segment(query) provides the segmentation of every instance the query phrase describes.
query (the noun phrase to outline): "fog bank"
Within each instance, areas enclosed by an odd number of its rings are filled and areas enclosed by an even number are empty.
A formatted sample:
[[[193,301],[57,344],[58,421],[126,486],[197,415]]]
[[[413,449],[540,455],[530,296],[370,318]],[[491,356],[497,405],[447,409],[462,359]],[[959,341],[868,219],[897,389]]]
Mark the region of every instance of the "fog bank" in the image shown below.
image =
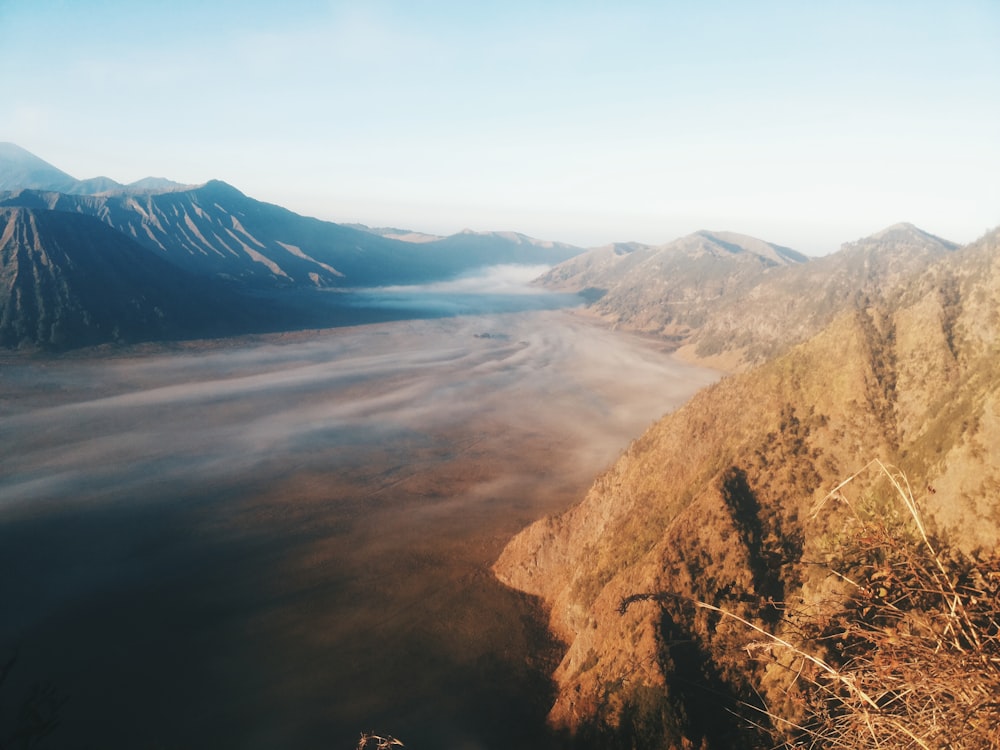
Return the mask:
[[[135,351],[129,355],[30,360],[8,356],[0,365],[0,562],[9,573],[0,582],[0,598],[9,614],[0,625],[0,657],[21,649],[9,690],[23,690],[43,678],[72,698],[63,709],[62,740],[98,741],[105,747],[134,747],[137,740],[189,747],[352,747],[360,730],[376,728],[427,747],[543,745],[546,655],[555,653],[533,617],[531,603],[493,582],[488,568],[508,538],[533,519],[568,506],[643,428],[717,375],[676,362],[647,340],[600,329],[564,311],[542,311],[442,318]]]

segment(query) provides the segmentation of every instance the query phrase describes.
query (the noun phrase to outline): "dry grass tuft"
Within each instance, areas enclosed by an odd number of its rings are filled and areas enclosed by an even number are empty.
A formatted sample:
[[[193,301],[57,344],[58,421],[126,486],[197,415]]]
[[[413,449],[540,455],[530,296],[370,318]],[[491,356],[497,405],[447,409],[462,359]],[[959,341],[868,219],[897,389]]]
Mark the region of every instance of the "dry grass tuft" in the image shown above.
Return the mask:
[[[397,747],[404,747],[404,743],[390,735],[383,736],[369,732],[363,732],[360,737],[356,750],[390,750]]]
[[[779,605],[785,615],[778,632],[720,607],[667,592],[635,594],[620,601],[621,614],[638,601],[684,601],[739,623],[754,633],[753,641],[741,645],[749,657],[762,663],[768,687],[756,686],[764,704],[743,703],[742,717],[772,738],[775,748],[949,748],[955,750],[1000,749],[1000,551],[969,557],[934,539],[925,526],[905,476],[875,460],[861,471],[877,469],[889,489],[889,502],[866,504],[850,501],[844,491],[857,474],[839,485],[814,511],[834,499],[849,508],[849,518],[824,564],[841,581],[840,593],[808,609]]]
[[[796,638],[778,638],[741,619],[775,646],[772,659],[794,672],[798,709],[792,717],[766,711],[778,743],[784,747],[881,748],[1000,748],[1000,557],[995,553],[968,558],[929,536],[905,476],[875,460],[869,467],[877,468],[889,482],[893,497],[906,512],[896,517],[886,505],[881,513],[861,510],[842,493],[850,478],[829,495],[848,505],[853,516],[829,562],[832,571],[848,584],[844,596],[816,612],[788,614],[788,623]]]

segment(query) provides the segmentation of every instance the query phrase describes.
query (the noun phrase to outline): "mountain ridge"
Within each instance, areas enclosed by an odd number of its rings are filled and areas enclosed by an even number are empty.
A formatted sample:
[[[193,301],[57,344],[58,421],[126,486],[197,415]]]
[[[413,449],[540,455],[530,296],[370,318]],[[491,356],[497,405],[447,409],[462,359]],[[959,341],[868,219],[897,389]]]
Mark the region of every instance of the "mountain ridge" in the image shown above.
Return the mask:
[[[696,232],[661,247],[621,243],[594,249],[552,268],[538,282],[549,288],[589,293],[589,312],[614,326],[660,336],[687,359],[734,373],[764,362],[818,331],[857,297],[886,295],[905,278],[958,246],[907,224],[898,224],[856,241],[845,243],[837,252],[815,258],[749,236],[728,232]]]
[[[450,278],[481,266],[507,263],[554,264],[582,251],[569,245],[536,240],[512,233],[429,238],[425,243],[403,242],[387,232],[374,232],[303,216],[277,205],[255,200],[224,181],[215,179],[191,187],[160,178],[146,178],[126,187],[106,178],[79,181],[12,143],[0,150],[0,194],[0,205],[31,207],[93,215],[187,272],[229,280],[257,288],[310,287],[361,287],[417,283]]]
[[[181,271],[93,217],[34,208],[0,207],[0,345],[12,348],[33,347],[56,349],[111,342],[128,343],[139,341],[229,335],[267,326],[264,307],[236,294],[235,290]]]
[[[534,523],[511,541],[495,565],[496,575],[508,585],[541,598],[549,611],[551,627],[569,646],[554,676],[560,690],[549,717],[555,727],[606,746],[756,746],[759,741],[745,721],[721,717],[719,707],[763,698],[771,705],[782,706],[791,676],[768,671],[741,648],[751,637],[681,603],[696,600],[731,610],[769,633],[793,627],[768,601],[785,602],[795,610],[809,610],[830,595],[831,578],[809,561],[824,560],[824,546],[844,521],[846,506],[835,503],[819,516],[812,512],[834,487],[876,458],[904,470],[930,525],[967,553],[1000,545],[1000,454],[1000,385],[992,374],[1000,353],[1000,229],[910,272],[885,294],[856,297],[816,334],[756,368],[722,379],[637,438],[573,509]],[[851,495],[865,497],[885,491],[877,476],[861,474],[852,483]],[[642,592],[658,592],[657,603],[622,609],[621,603]],[[854,244],[862,259],[882,239]],[[714,692],[711,703],[699,702],[696,684]]]
[[[16,144],[9,142],[0,142],[0,192],[29,189],[85,195],[96,195],[108,192],[137,192],[185,187],[179,183],[164,178],[146,177],[126,185],[104,175],[85,179],[77,179]]]
[[[468,243],[450,238],[416,245],[385,238],[368,232],[300,215],[282,207],[254,200],[222,180],[211,180],[200,186],[142,193],[129,192],[85,195],[29,190],[0,194],[0,205],[23,205],[92,215],[191,273],[231,279],[255,286],[356,287],[421,282],[448,277],[492,262],[540,262],[565,258],[571,250],[549,250],[535,246],[514,249],[508,241]]]

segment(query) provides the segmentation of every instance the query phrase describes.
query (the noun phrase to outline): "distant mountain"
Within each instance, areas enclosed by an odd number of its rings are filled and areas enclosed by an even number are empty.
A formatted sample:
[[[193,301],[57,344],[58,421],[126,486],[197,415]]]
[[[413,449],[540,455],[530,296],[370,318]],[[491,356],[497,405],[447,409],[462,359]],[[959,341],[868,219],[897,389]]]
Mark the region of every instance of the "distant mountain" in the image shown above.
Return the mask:
[[[585,251],[581,248],[564,243],[537,239],[515,232],[478,232],[467,229],[459,233],[445,237],[428,245],[429,249],[446,256],[464,259],[473,266],[493,265],[498,263],[517,264],[555,264],[579,255]]]
[[[738,369],[763,362],[815,334],[846,309],[888,300],[916,274],[956,249],[956,244],[929,234],[909,224],[897,224],[868,237],[843,245],[839,251],[766,276],[756,285],[743,289],[707,310],[702,322],[686,340],[682,352],[700,360],[708,360],[725,367]]]
[[[443,239],[443,236],[429,234],[417,231],[391,227],[372,227],[362,224],[354,223],[344,224],[345,226],[374,234],[391,239],[407,242],[416,243],[422,243],[431,242]]]
[[[75,178],[13,143],[0,142],[0,191],[24,189],[33,189],[71,192],[80,183]]]
[[[469,229],[444,237],[410,230],[388,227],[374,228],[361,224],[345,225],[384,237],[412,243],[431,244],[437,253],[454,253],[479,266],[504,263],[513,264],[555,264],[584,253],[583,248],[563,243],[537,239],[520,233],[507,231],[479,232]]]
[[[657,334],[672,342],[686,356],[733,371],[763,362],[816,333],[839,313],[864,298],[875,299],[891,293],[900,282],[956,248],[955,244],[933,236],[909,224],[899,224],[856,242],[845,244],[840,251],[815,260],[789,249],[733,233],[698,232],[661,247],[628,244],[595,249],[554,267],[540,279],[549,288],[590,292],[592,311],[619,327]]]
[[[195,274],[219,277],[259,287],[305,286],[314,287],[360,287],[424,282],[446,278],[477,267],[505,263],[552,263],[580,250],[468,234],[421,244],[402,242],[321,220],[305,217],[275,205],[256,201],[220,180],[196,187],[159,192],[82,195],[26,190],[0,194],[0,205],[35,207],[92,215],[181,268]]]
[[[126,191],[133,192],[157,192],[175,190],[189,188],[191,186],[160,177],[147,177],[128,184],[124,186]]]
[[[39,208],[92,215],[158,254],[164,259],[191,273],[218,277],[258,287],[358,287],[417,283],[450,278],[481,266],[504,264],[554,264],[583,251],[568,245],[540,241],[512,233],[465,233],[445,238],[419,236],[400,230],[356,228],[302,216],[278,206],[257,201],[222,181],[212,181],[200,186],[185,186],[160,178],[147,178],[125,186],[103,177],[79,181],[13,144],[1,144],[0,151],[0,205]]]
[[[708,284],[703,294],[716,295],[722,292],[717,283],[735,282],[734,275],[753,277],[769,268],[807,262],[808,258],[801,253],[748,236],[730,232],[699,231],[660,246],[653,246],[636,243],[619,243],[590,250],[549,271],[541,280],[547,287],[578,289],[588,287],[600,288],[609,294],[646,293],[644,287],[672,283],[688,297],[694,293],[689,287],[696,284]],[[679,271],[684,278],[675,277]]]
[[[217,282],[189,275],[92,217],[42,209],[0,208],[0,347],[37,346],[56,349],[111,342],[128,342],[228,335],[267,328],[266,311]]]
[[[256,201],[223,182],[213,181],[194,188],[137,194],[115,193],[88,196],[26,190],[0,196],[0,205],[18,205],[91,215],[180,268],[197,275],[222,278],[260,287],[305,285],[318,286],[357,286],[381,283],[399,283],[415,276],[426,279],[411,246],[302,216],[277,206]]]
[[[554,289],[578,291],[589,288],[599,290],[602,295],[621,280],[627,270],[646,259],[656,250],[655,246],[632,242],[615,243],[591,249],[549,270],[539,279],[539,283]]]
[[[968,553],[1000,546],[1000,378],[1000,229],[962,249],[907,225],[898,225],[845,247],[840,254],[784,270],[785,293],[768,301],[777,309],[791,304],[791,289],[808,298],[822,288],[792,274],[816,273],[829,278],[835,311],[822,329],[782,355],[700,392],[687,405],[653,425],[598,479],[576,508],[531,525],[509,544],[495,568],[502,581],[542,599],[551,613],[552,629],[571,644],[554,675],[559,690],[549,717],[553,724],[610,747],[774,747],[756,736],[751,722],[766,725],[770,717],[747,708],[763,700],[780,716],[794,720],[806,701],[795,692],[806,663],[779,649],[767,657],[773,642],[764,633],[796,640],[803,618],[822,611],[829,599],[847,592],[865,602],[865,577],[886,575],[876,567],[859,569],[861,589],[833,576],[824,562],[844,542],[853,517],[866,512],[875,528],[902,528],[919,540],[887,479],[876,471],[861,471],[843,491],[829,493],[876,458],[902,469],[935,539]],[[828,640],[814,646],[866,658],[838,639],[839,626],[829,622]],[[737,614],[759,631],[692,605],[699,601]],[[893,602],[904,610],[917,605],[897,597]],[[925,670],[931,666],[911,662],[906,669]],[[804,301],[786,313],[810,309]]]
[[[103,176],[80,181],[14,144],[0,144],[0,207],[5,221],[3,306],[5,310],[0,345],[77,346],[95,342],[137,340],[310,325],[336,325],[380,315],[377,311],[344,303],[343,298],[316,294],[285,294],[289,289],[362,288],[447,280],[483,266],[524,263],[550,265],[581,251],[566,245],[536,241],[521,235],[464,233],[450,238],[418,237],[393,238],[394,230],[363,230],[299,215],[279,206],[257,201],[220,180],[193,187],[153,177],[125,185]],[[189,289],[187,311],[175,305],[181,287]]]
[[[80,180],[73,177],[13,143],[0,142],[0,191],[12,191],[30,189],[81,195],[95,195],[111,192],[142,192],[152,190],[160,191],[185,187],[181,184],[162,178],[148,177],[129,184],[122,184],[110,178],[102,176]]]
[[[809,258],[793,250],[737,233],[700,231],[661,246],[651,246],[634,243],[620,244],[594,249],[554,267],[539,280],[548,288],[586,292],[595,300],[590,307],[611,323],[623,327],[659,335],[681,346],[705,323],[706,318],[727,301],[791,266],[806,264]]]

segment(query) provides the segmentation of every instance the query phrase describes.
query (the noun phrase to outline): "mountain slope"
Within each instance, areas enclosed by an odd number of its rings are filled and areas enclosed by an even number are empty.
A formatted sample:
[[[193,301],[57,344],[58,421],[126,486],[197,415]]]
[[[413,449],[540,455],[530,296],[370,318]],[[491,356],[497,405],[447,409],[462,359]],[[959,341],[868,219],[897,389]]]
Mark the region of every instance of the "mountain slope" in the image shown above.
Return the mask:
[[[391,275],[403,261],[389,242],[331,224],[302,217],[279,207],[254,201],[225,183],[214,181],[195,188],[139,194],[72,195],[50,192],[22,191],[0,198],[0,204],[43,207],[51,210],[91,215],[184,270],[200,275],[231,279],[258,286],[310,284],[318,286],[342,285],[349,274],[362,284],[384,269]],[[302,249],[303,244],[313,249],[312,256]]]
[[[754,731],[725,710],[762,696],[775,706],[784,701],[790,678],[750,658],[744,648],[753,634],[683,603],[696,600],[731,610],[763,629],[781,634],[791,626],[779,601],[806,612],[828,596],[833,582],[816,563],[845,519],[845,506],[827,502],[819,516],[809,512],[840,482],[876,457],[903,468],[930,522],[962,548],[995,547],[1000,541],[1000,394],[994,363],[1000,360],[1000,232],[996,232],[900,279],[889,296],[857,299],[818,334],[769,363],[722,381],[649,429],[594,485],[578,507],[530,526],[510,543],[495,567],[499,577],[512,586],[542,597],[550,609],[552,629],[566,640],[569,648],[555,675],[560,692],[549,716],[554,724],[613,746],[754,746]],[[878,502],[884,491],[876,476],[863,474],[850,488],[854,497]],[[658,598],[623,609],[623,600],[653,591]],[[905,234],[923,246],[924,239],[909,227],[895,227],[888,235]],[[854,256],[863,260],[873,245],[863,242]]]
[[[185,186],[162,178],[148,177],[126,185],[104,176],[79,180],[13,143],[0,142],[0,191],[14,191],[28,189],[83,195],[95,195],[108,192],[142,192],[152,190],[170,190]]]
[[[216,283],[188,275],[92,217],[38,209],[0,208],[0,347],[33,346],[56,348],[111,342],[127,342],[237,333],[265,325],[264,317],[242,297]]]
[[[63,191],[72,191],[78,182],[76,179],[15,144],[7,142],[0,142],[0,191],[23,189],[33,189]]]
[[[612,323],[630,329],[657,334],[679,345],[687,341],[693,331],[703,325],[707,312],[720,302],[757,285],[765,278],[788,266],[806,263],[808,259],[795,251],[737,233],[700,231],[659,247],[634,244],[618,244],[594,250],[551,269],[539,282],[550,288],[580,290],[588,289],[595,299],[590,308]]]
[[[626,295],[641,290],[643,295],[650,295],[650,304],[654,293],[645,287],[660,287],[660,299],[664,292],[663,285],[670,283],[684,289],[699,282],[711,284],[727,277],[736,270],[749,275],[763,269],[806,262],[809,258],[793,250],[737,233],[699,231],[661,246],[651,246],[638,243],[619,243],[594,249],[550,271],[540,280],[547,285],[578,290],[585,287],[604,288],[610,296],[615,293]],[[675,280],[671,276],[679,270],[685,278]],[[713,294],[710,288],[705,294]]]
[[[79,181],[12,143],[0,145],[0,192],[0,205],[47,209],[92,215],[181,268],[196,274],[221,277],[257,287],[358,287],[418,283],[446,279],[482,266],[505,264],[555,264],[583,251],[569,245],[536,240],[513,233],[464,233],[441,238],[342,225],[302,216],[279,206],[257,201],[217,179],[200,186],[184,186],[162,178],[146,178],[125,186],[103,176]]]
[[[337,224],[303,216],[273,204],[256,201],[223,182],[213,181],[199,187],[141,192],[119,192],[85,195],[25,190],[0,195],[0,205],[35,207],[94,216],[181,268],[195,274],[220,277],[259,287],[303,286],[308,287],[358,287],[425,282],[445,278],[485,265],[527,262],[549,264],[563,259],[580,250],[568,246],[542,247],[532,243],[470,235],[417,244],[399,241]]]
[[[839,251],[803,264],[787,267],[765,277],[756,285],[744,288],[704,310],[701,325],[691,332],[681,353],[699,360],[734,365],[739,369],[766,361],[818,332],[842,312],[865,302],[890,300],[913,275],[957,249],[955,244],[929,234],[909,224],[897,224],[868,237],[843,245]]]
[[[816,333],[840,313],[864,298],[875,299],[889,295],[903,280],[956,248],[954,244],[902,223],[841,248],[837,253],[811,260],[791,250],[740,235],[699,232],[659,248],[623,244],[591,251],[551,269],[541,280],[547,287],[591,291],[591,310],[615,326],[657,334],[673,342],[684,356],[734,372],[767,360]]]

